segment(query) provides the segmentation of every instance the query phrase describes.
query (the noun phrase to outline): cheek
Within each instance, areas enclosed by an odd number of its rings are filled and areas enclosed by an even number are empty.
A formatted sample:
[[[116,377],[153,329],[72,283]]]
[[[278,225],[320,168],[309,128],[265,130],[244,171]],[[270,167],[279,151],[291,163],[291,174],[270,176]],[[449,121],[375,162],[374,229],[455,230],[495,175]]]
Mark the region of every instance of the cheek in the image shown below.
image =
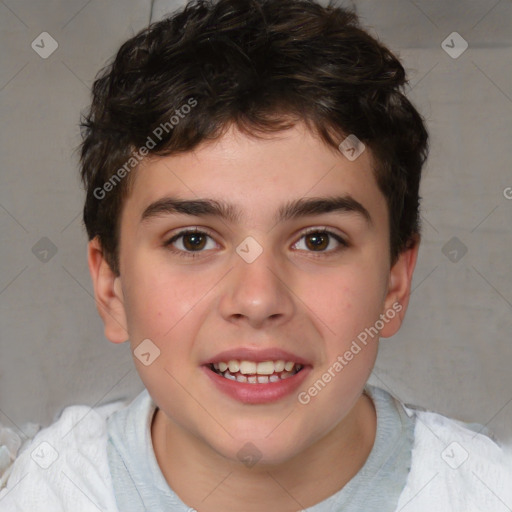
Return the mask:
[[[307,299],[307,304],[319,320],[319,328],[325,335],[325,339],[330,340],[329,347],[340,349],[349,344],[364,329],[374,324],[378,318],[382,308],[385,289],[385,281],[376,267],[362,265],[358,267],[345,268],[340,267],[327,273],[317,274],[312,278],[305,279],[303,283],[304,295]]]
[[[211,287],[213,280],[204,275],[194,274],[189,271],[172,269],[161,264],[145,265],[134,265],[127,273],[130,277],[127,296],[130,297],[125,302],[125,308],[130,332],[135,333],[139,336],[161,338],[179,326],[180,321],[193,311]]]
[[[132,351],[139,376],[157,403],[166,404],[169,395],[173,396],[173,407],[178,411],[185,411],[192,406],[183,390],[187,386],[190,370],[187,364],[193,356],[193,344],[199,324],[197,314],[201,307],[201,299],[210,287],[208,279],[201,280],[198,276],[187,275],[154,263],[153,265],[134,265],[125,274],[130,276],[125,297],[125,307]],[[159,355],[147,366],[142,360],[137,360],[137,348],[142,341],[147,339],[151,341],[148,351]]]

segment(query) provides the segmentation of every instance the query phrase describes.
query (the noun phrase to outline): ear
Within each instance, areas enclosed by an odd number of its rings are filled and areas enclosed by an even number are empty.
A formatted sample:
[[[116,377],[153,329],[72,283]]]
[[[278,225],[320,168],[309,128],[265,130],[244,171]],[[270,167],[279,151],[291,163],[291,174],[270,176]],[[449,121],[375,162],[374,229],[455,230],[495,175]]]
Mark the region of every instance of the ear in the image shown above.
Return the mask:
[[[386,318],[385,324],[379,336],[386,338],[393,336],[400,328],[404,319],[409,302],[413,272],[416,264],[420,242],[420,236],[416,235],[413,239],[409,248],[402,252],[390,271],[387,295],[384,302],[384,309],[382,313]]]
[[[121,343],[127,340],[128,336],[123,294],[121,287],[121,277],[116,275],[111,269],[104,256],[101,245],[97,237],[96,237],[88,243],[88,264],[94,288],[95,298],[98,311],[103,321],[105,335],[110,342],[117,343]]]

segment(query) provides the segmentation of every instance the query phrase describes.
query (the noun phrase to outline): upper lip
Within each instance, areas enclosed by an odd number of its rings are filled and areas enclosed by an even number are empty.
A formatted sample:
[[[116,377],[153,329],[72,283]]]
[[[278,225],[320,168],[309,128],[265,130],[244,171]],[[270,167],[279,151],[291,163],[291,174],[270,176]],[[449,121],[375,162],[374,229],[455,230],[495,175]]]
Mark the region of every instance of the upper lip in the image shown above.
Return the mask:
[[[206,365],[221,362],[228,362],[231,360],[244,360],[258,362],[283,360],[298,363],[304,366],[310,363],[304,358],[292,353],[281,349],[275,348],[260,349],[245,347],[241,347],[224,351],[219,353],[204,361],[201,365]]]

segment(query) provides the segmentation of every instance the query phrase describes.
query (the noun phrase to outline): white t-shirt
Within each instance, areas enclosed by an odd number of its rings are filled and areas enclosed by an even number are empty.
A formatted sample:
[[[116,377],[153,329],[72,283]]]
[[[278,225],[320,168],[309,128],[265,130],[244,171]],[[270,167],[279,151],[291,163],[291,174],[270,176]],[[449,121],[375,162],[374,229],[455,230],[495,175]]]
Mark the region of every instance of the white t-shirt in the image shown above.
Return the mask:
[[[144,391],[129,405],[118,403],[95,409],[83,406],[67,407],[55,423],[39,432],[16,459],[5,488],[0,491],[0,512],[129,512],[142,510],[183,512],[191,511],[168,486],[156,462],[150,439],[149,425],[155,408],[148,393]],[[460,423],[437,414],[405,407],[384,391],[377,388],[368,387],[368,392],[375,404],[377,412],[377,435],[374,447],[361,471],[342,489],[319,504],[309,508],[309,512],[363,511],[430,512],[504,512],[512,510],[512,449],[501,447],[487,436],[478,433]],[[144,457],[146,465],[155,463],[147,477],[128,468],[123,478],[119,468],[134,461],[134,457]],[[126,491],[139,498],[117,504],[116,493]],[[144,495],[150,487],[154,483],[151,508],[145,508]],[[138,453],[132,456],[123,455],[123,446],[137,446]],[[131,436],[137,432],[144,434],[135,445]],[[133,480],[127,486],[126,475]],[[113,455],[116,451],[119,456],[116,461]],[[157,501],[162,498],[172,502]]]
[[[401,493],[405,486],[411,463],[411,454],[414,438],[415,416],[407,414],[404,408],[389,393],[368,385],[366,391],[375,404],[377,419],[376,438],[371,452],[362,468],[342,489],[313,506],[308,508],[307,512],[329,512],[333,511],[356,512],[363,510],[378,510],[382,512],[394,512]],[[190,512],[191,508],[182,501],[168,485],[158,465],[152,446],[150,426],[156,407],[147,393],[142,393],[129,407],[111,416],[108,421],[109,441],[107,447],[109,463],[119,509],[125,512],[161,511]],[[297,501],[297,511],[301,507]]]

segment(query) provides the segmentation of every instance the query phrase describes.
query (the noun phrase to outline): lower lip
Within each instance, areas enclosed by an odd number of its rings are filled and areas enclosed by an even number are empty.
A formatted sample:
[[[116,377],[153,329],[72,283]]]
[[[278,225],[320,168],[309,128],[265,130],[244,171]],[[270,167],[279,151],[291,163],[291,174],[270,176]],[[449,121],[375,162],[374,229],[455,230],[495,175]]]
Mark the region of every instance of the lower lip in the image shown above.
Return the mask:
[[[263,384],[256,383],[254,384],[240,382],[228,379],[214,372],[207,366],[202,366],[202,368],[218,389],[230,397],[241,402],[251,404],[259,404],[275,402],[293,393],[303,382],[310,370],[310,367],[303,367],[299,372],[288,378],[275,382]]]

